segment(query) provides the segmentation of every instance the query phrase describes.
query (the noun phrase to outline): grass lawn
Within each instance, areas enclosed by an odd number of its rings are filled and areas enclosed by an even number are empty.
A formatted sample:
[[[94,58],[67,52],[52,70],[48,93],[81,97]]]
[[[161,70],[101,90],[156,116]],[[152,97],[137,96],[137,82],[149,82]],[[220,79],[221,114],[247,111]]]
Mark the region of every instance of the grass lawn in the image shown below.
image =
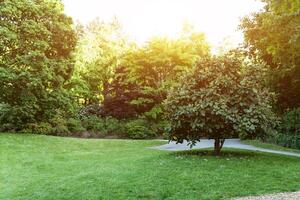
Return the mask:
[[[46,136],[28,135],[0,134],[0,199],[10,200],[16,200],[20,199],[33,200],[37,199],[58,200],[68,199],[77,200],[111,199],[115,200],[134,199],[176,199],[181,200],[186,199],[190,200],[197,199],[228,199],[238,196],[254,195],[284,191],[295,191],[300,190],[300,159],[296,157],[291,157],[271,154],[233,150],[225,150],[224,157],[214,157],[202,155],[203,151],[173,152],[155,150],[146,148],[152,146],[162,144],[160,141],[107,140],[64,138]]]
[[[300,150],[296,149],[293,149],[280,146],[274,144],[266,143],[262,142],[258,140],[246,140],[241,142],[243,142],[243,143],[255,146],[257,147],[270,149],[282,151],[287,151],[291,152],[300,153]]]

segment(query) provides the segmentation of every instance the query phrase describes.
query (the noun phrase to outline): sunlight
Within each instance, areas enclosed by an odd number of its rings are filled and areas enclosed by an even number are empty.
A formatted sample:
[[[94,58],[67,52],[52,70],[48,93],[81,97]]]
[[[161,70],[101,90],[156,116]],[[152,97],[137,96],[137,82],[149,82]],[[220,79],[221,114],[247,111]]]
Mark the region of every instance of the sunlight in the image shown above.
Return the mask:
[[[150,37],[154,35],[162,35],[171,37],[175,37],[181,29],[184,22],[188,22],[194,25],[197,31],[201,31],[205,33],[209,42],[214,46],[220,45],[224,38],[231,37],[233,42],[238,43],[243,40],[243,36],[237,29],[238,24],[241,17],[251,13],[257,11],[263,7],[263,3],[255,0],[228,0],[224,1],[218,0],[134,0],[88,0],[84,1],[78,0],[63,0],[65,7],[66,13],[70,15],[76,20],[86,23],[97,17],[104,20],[108,20],[115,16],[120,20],[126,33],[140,43],[145,41]]]

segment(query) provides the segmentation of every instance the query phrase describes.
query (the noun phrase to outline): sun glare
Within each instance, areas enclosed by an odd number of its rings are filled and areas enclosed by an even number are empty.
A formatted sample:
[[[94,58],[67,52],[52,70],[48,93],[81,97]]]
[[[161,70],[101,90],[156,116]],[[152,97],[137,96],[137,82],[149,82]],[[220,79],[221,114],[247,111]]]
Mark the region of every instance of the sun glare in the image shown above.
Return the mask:
[[[103,20],[109,20],[113,17],[116,16],[122,24],[125,32],[139,43],[146,41],[150,37],[156,35],[175,37],[181,29],[184,22],[188,22],[192,24],[197,31],[204,32],[210,44],[214,46],[220,45],[225,38],[231,38],[231,42],[238,43],[243,40],[242,34],[237,29],[240,18],[252,12],[257,11],[263,7],[263,3],[253,0],[165,0],[88,0],[84,1],[80,0],[63,0],[65,7],[66,13],[75,19],[81,22],[86,23],[97,17]]]

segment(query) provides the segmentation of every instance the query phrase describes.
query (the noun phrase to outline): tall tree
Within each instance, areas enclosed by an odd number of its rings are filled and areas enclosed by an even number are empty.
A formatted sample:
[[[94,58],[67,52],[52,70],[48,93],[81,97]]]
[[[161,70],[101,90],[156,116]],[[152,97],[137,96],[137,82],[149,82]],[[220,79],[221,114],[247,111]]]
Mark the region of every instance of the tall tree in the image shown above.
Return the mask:
[[[284,0],[280,1],[276,0],[263,0],[266,4],[266,5],[263,11],[244,18],[241,24],[241,28],[244,32],[246,43],[252,54],[256,56],[257,55],[265,61],[270,67],[270,85],[278,94],[278,106],[279,110],[284,111],[284,110],[300,106],[300,25],[300,0]]]
[[[56,0],[1,0],[0,3],[0,104],[1,113],[0,120],[3,123],[23,124],[37,120],[42,120],[50,117],[54,114],[56,109],[65,109],[70,102],[68,97],[67,92],[64,88],[66,81],[70,79],[73,69],[73,62],[71,58],[71,54],[75,47],[76,41],[75,33],[72,28],[72,19],[64,14],[63,6],[60,1]]]
[[[155,37],[149,40],[146,44],[141,47],[133,49],[127,54],[123,60],[122,65],[128,68],[130,75],[129,81],[133,82],[138,85],[140,92],[143,96],[137,97],[131,102],[136,105],[140,104],[149,105],[147,109],[151,109],[154,105],[159,104],[166,98],[166,94],[171,85],[185,72],[189,71],[199,59],[210,55],[210,50],[209,46],[205,40],[204,34],[195,32],[186,32],[176,39],[171,39],[163,37]]]
[[[119,65],[121,57],[122,56],[127,45],[127,41],[122,31],[122,27],[115,17],[111,22],[106,23],[97,18],[91,22],[86,26],[79,26],[78,33],[80,37],[77,47],[76,54],[76,67],[75,74],[79,76],[85,83],[86,88],[81,93],[81,97],[85,100],[84,104],[99,103],[104,99],[107,94],[108,86],[114,75],[115,68]]]

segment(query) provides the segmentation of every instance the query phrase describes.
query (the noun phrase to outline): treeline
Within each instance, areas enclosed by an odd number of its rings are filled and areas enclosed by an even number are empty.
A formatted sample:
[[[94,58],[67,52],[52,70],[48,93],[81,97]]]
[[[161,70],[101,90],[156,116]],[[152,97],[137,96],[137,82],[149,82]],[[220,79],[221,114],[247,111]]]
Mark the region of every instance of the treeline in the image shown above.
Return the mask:
[[[162,136],[179,141],[186,139],[193,141],[200,137],[219,138],[239,136],[246,138],[259,138],[291,147],[300,147],[300,117],[300,33],[298,25],[300,21],[299,13],[300,3],[296,1],[278,1],[268,0],[264,11],[244,18],[240,26],[244,33],[246,41],[245,45],[219,56],[212,55],[204,34],[194,31],[192,27],[185,26],[179,36],[175,39],[164,37],[153,37],[145,44],[139,45],[129,39],[123,32],[121,25],[116,18],[107,23],[97,19],[87,24],[73,23],[71,18],[63,14],[63,5],[58,1],[32,1],[2,0],[0,5],[0,131],[87,137],[153,138]]]

